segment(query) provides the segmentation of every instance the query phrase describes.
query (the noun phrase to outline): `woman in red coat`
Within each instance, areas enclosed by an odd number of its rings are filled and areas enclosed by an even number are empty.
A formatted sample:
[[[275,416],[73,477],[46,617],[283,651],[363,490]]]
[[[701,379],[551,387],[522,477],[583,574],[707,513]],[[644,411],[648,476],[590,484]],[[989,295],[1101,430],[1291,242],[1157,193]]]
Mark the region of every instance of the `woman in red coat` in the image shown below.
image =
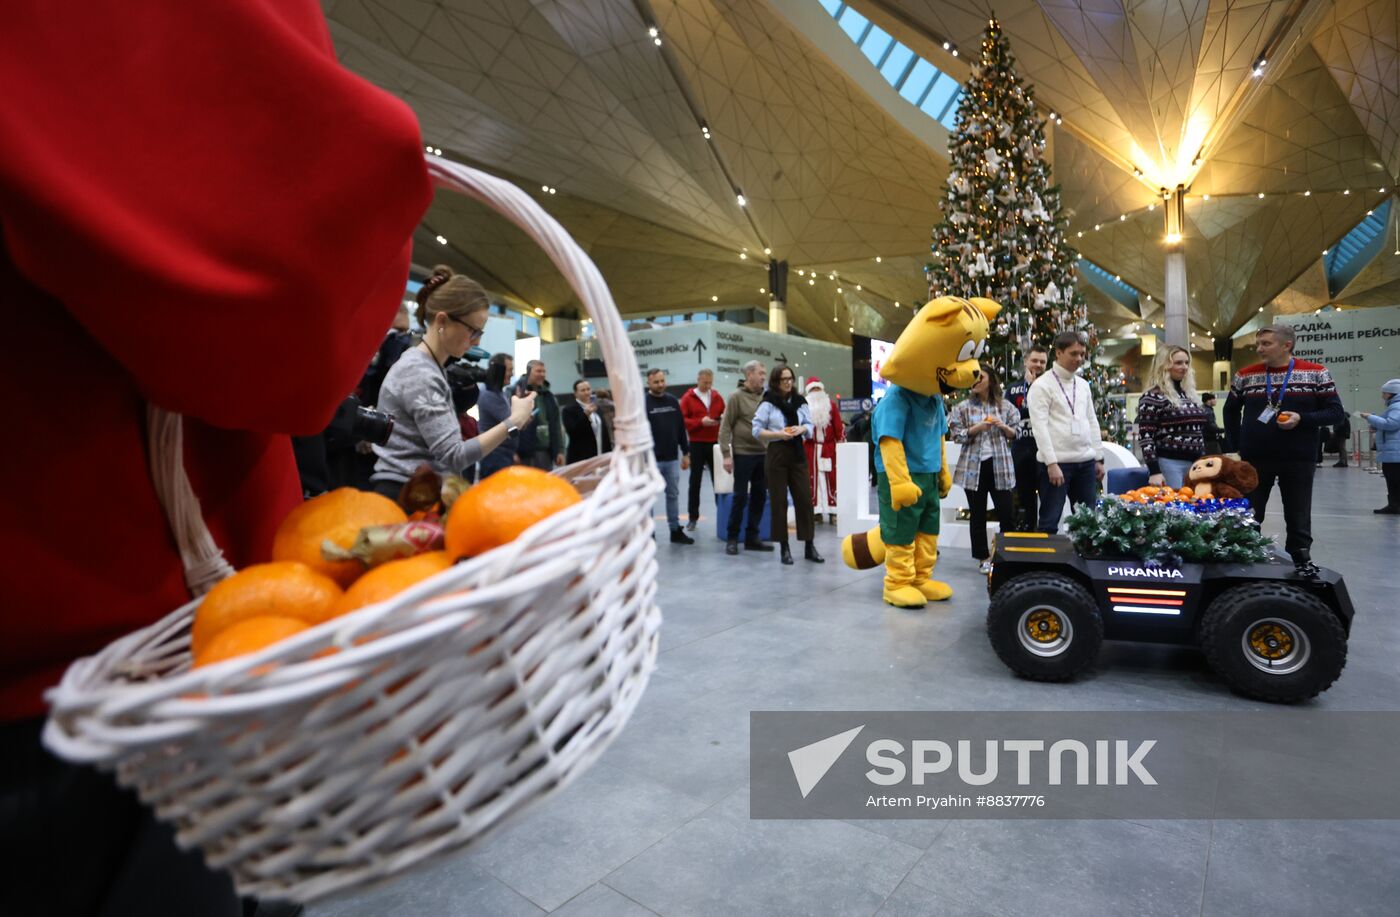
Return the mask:
[[[174,849],[167,832],[104,775],[58,762],[38,746],[43,693],[72,661],[188,602],[179,558],[151,483],[143,439],[147,403],[184,414],[185,465],[213,536],[236,567],[268,559],[274,527],[301,496],[288,435],[318,433],[356,382],[405,291],[412,233],[431,197],[416,118],[405,105],[338,66],[320,6],[313,0],[138,4],[96,0],[82,5],[22,4],[9,7],[0,37],[0,229],[0,298],[17,341],[0,364],[8,404],[0,508],[0,575],[6,594],[0,639],[0,835],[7,877],[0,885],[0,914],[238,914],[229,880]]]

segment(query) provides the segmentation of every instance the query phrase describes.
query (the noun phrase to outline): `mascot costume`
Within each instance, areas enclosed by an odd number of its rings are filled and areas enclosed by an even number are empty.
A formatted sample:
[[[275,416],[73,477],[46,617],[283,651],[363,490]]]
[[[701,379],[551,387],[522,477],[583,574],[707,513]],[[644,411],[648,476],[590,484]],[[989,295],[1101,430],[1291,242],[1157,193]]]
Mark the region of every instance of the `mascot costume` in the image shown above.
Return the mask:
[[[898,607],[914,608],[952,597],[950,585],[929,579],[937,559],[940,501],[951,489],[951,472],[945,459],[946,414],[942,394],[971,387],[981,376],[978,359],[985,349],[989,323],[1002,309],[996,302],[980,298],[941,297],[927,303],[899,336],[880,373],[890,385],[874,410],[871,436],[878,444],[876,462],[880,526],[842,540],[842,556],[848,566],[863,570],[885,563],[883,601]]]

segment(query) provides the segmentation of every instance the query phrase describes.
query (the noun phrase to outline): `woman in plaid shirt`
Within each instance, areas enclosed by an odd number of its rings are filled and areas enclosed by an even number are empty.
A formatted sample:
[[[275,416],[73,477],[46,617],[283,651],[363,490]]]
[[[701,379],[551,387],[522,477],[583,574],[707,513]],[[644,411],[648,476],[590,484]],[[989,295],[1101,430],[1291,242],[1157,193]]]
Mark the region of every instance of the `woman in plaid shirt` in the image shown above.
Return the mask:
[[[1015,485],[1015,473],[1009,442],[1017,437],[1020,415],[1016,407],[1002,397],[1001,381],[987,365],[981,364],[981,379],[971,389],[968,397],[952,410],[949,420],[950,435],[962,448],[953,473],[953,481],[965,489],[969,501],[972,556],[980,562],[981,572],[986,573],[990,565],[986,529],[986,502],[989,492],[1001,527],[1013,526],[1012,491]]]

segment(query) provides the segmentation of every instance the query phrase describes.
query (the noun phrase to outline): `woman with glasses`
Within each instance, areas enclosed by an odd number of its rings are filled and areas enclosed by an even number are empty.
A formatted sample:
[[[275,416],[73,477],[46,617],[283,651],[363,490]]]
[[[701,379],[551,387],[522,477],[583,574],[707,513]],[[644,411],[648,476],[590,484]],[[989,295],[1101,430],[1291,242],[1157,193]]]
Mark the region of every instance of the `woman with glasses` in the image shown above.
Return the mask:
[[[394,425],[387,443],[374,447],[377,459],[372,479],[375,491],[394,498],[420,466],[427,464],[440,474],[459,474],[507,441],[532,416],[535,393],[512,397],[508,420],[464,441],[454,407],[451,387],[444,366],[449,360],[456,359],[481,340],[488,317],[489,300],[480,284],[439,265],[417,293],[418,318],[425,330],[418,344],[404,353],[387,374],[381,389],[378,409],[394,416]]]
[[[805,542],[804,559],[817,563],[825,562],[814,546],[814,512],[803,440],[813,436],[813,425],[806,399],[796,392],[794,371],[786,365],[778,365],[770,374],[769,385],[754,415],[752,429],[754,437],[766,445],[764,466],[770,499],[770,540],[779,542],[781,563],[788,566],[793,563],[789,540],[786,507],[790,493],[794,509],[798,540]]]

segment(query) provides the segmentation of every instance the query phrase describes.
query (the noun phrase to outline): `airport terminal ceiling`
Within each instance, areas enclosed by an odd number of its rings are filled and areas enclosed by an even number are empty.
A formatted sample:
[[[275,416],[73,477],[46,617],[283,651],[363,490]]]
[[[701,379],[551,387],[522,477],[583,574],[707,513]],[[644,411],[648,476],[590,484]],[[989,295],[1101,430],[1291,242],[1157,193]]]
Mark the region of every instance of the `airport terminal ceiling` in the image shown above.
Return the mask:
[[[425,142],[449,157],[512,179],[539,199],[597,260],[625,315],[767,305],[767,253],[790,264],[788,322],[813,337],[846,343],[851,333],[895,334],[924,294],[923,268],[948,166],[946,127],[894,93],[829,12],[847,7],[954,79],[965,80],[987,19],[986,5],[963,0],[664,0],[325,0],[333,39],[345,65],[406,100],[419,114]],[[1137,318],[1160,322],[1164,294],[1162,188],[1186,187],[1185,247],[1192,327],[1201,343],[1244,326],[1263,307],[1277,313],[1400,303],[1397,207],[1388,207],[1378,251],[1331,290],[1323,255],[1395,194],[1400,163],[1400,6],[1391,0],[1293,2],[1000,0],[994,7],[1043,109],[1059,116],[1048,132],[1055,179],[1063,186],[1070,241],[1088,259],[1142,294],[1134,309],[1083,284],[1093,317],[1106,334]],[[574,314],[578,304],[542,254],[520,233],[473,202],[439,194],[416,237],[416,263],[451,263],[508,297],[551,314]]]

